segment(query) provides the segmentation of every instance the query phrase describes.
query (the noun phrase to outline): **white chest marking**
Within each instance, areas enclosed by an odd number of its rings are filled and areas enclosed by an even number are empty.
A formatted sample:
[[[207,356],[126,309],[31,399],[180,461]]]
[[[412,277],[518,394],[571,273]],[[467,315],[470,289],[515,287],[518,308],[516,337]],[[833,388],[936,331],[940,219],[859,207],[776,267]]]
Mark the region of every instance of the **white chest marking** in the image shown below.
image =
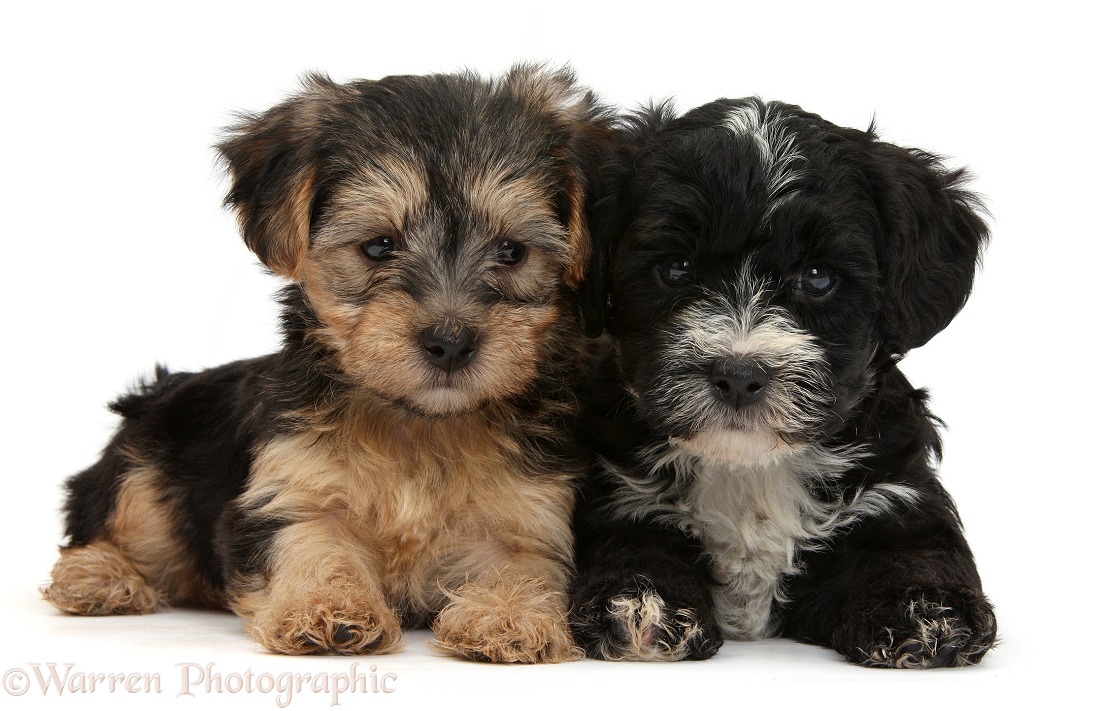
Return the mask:
[[[623,498],[617,508],[632,517],[654,514],[698,538],[709,555],[714,573],[721,584],[713,590],[717,621],[728,638],[756,639],[774,635],[773,605],[787,601],[784,578],[799,572],[798,555],[801,551],[815,549],[862,518],[889,513],[896,505],[909,504],[918,496],[912,488],[896,484],[878,484],[849,497],[826,502],[812,496],[809,484],[814,478],[831,479],[846,468],[851,458],[807,450],[804,454],[770,463],[742,466],[701,458],[674,447],[662,458],[674,467],[678,477],[671,485],[631,483],[623,473]]]
[[[684,527],[698,535],[710,557],[715,573],[722,584],[714,592],[717,619],[727,636],[742,639],[753,639],[767,636],[773,633],[771,615],[773,602],[784,601],[783,577],[798,572],[795,564],[798,551],[824,536],[827,521],[833,518],[827,506],[813,498],[795,473],[782,466],[733,470],[723,465],[700,463],[697,474],[687,493],[687,509]]]

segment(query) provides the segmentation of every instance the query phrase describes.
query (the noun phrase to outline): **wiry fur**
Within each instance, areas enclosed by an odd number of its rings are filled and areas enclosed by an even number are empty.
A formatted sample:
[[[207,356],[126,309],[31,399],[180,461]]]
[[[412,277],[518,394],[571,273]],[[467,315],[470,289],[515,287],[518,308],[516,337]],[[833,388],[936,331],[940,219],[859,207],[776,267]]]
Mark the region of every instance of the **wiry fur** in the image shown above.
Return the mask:
[[[643,369],[641,391],[634,386],[641,409],[657,419],[655,426],[680,439],[689,450],[702,451],[720,431],[763,435],[778,443],[771,456],[781,455],[790,444],[808,440],[831,424],[820,420],[834,402],[824,352],[813,337],[798,326],[787,310],[769,304],[769,286],[753,278],[747,267],[725,293],[702,289],[695,301],[663,324],[665,349],[658,351],[656,361]],[[734,355],[754,359],[774,372],[759,407],[751,414],[744,410],[723,410],[714,406],[717,394],[700,372],[717,359]]]
[[[978,253],[988,234],[974,197],[962,189],[963,172],[946,170],[934,156],[880,142],[873,133],[839,128],[794,106],[746,99],[719,100],[677,118],[666,104],[629,117],[592,203],[597,256],[584,307],[594,333],[609,331],[597,344],[585,432],[599,456],[577,511],[579,576],[574,589],[573,627],[589,655],[607,659],[703,658],[717,649],[722,637],[750,640],[779,633],[832,646],[854,661],[876,666],[937,666],[976,663],[995,641],[995,625],[954,507],[935,476],[940,443],[923,392],[911,388],[895,365],[905,352],[926,342],[949,322],[970,292]],[[609,619],[595,610],[621,609],[643,589],[653,591],[651,610],[679,609],[706,634],[706,643],[677,657],[639,641],[657,636],[640,628],[642,618],[661,631],[677,622],[670,613]]]
[[[677,528],[700,542],[709,558],[717,584],[715,617],[724,633],[736,639],[759,639],[778,632],[772,609],[789,601],[784,584],[787,577],[801,573],[797,563],[801,552],[819,550],[838,533],[866,517],[890,514],[910,507],[917,494],[906,485],[881,483],[854,492],[851,499],[824,501],[811,494],[812,487],[826,488],[860,459],[861,452],[843,453],[808,450],[799,455],[773,457],[773,463],[734,461],[700,457],[681,445],[666,445],[639,455],[640,459],[654,463],[651,475],[643,480],[608,466],[608,472],[616,476],[617,497],[608,502],[606,510],[618,518],[659,523]]]
[[[787,126],[788,113],[781,104],[750,101],[734,105],[724,119],[724,124],[732,130],[739,139],[751,141],[757,152],[766,178],[762,183],[765,194],[763,199],[767,206],[763,220],[767,219],[786,197],[791,186],[804,177],[801,166],[807,160],[797,148],[796,135]]]
[[[613,622],[628,632],[625,650],[613,645],[606,650],[605,658],[638,661],[676,661],[685,658],[692,647],[703,634],[701,627],[691,610],[683,609],[670,610],[664,600],[653,591],[647,590],[639,596],[621,596],[611,599],[608,613]]]
[[[66,509],[68,542],[44,595],[65,611],[82,614],[146,613],[165,603],[226,605],[243,617],[249,634],[267,649],[288,654],[388,652],[402,646],[401,626],[431,623],[440,649],[492,661],[553,662],[579,657],[567,625],[565,595],[571,572],[573,490],[584,460],[567,433],[576,409],[569,387],[579,374],[582,341],[574,294],[591,251],[583,198],[600,146],[610,138],[610,118],[569,72],[521,66],[491,81],[471,74],[395,77],[340,85],[320,76],[309,77],[302,92],[261,114],[243,116],[219,147],[233,178],[226,202],[237,211],[244,239],[269,269],[293,282],[282,291],[284,347],[275,354],[195,373],[165,372],[115,404],[124,421],[99,462],[70,480]],[[456,339],[471,333],[472,345],[463,367],[443,369],[427,336]]]
[[[874,638],[852,648],[840,650],[850,659],[866,666],[892,668],[926,668],[936,666],[963,666],[976,663],[986,654],[995,635],[994,618],[987,607],[964,597],[963,591],[947,592],[916,590],[902,600],[866,611],[873,624]]]

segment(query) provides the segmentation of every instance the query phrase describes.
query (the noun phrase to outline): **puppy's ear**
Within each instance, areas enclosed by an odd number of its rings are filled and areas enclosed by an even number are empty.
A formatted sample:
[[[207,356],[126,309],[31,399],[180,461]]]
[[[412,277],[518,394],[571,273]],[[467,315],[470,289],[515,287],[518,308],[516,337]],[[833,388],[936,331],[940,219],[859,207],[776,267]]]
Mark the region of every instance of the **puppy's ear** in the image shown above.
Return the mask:
[[[870,145],[871,157],[868,173],[885,230],[877,250],[881,264],[883,289],[882,334],[884,346],[889,353],[903,353],[923,345],[947,326],[962,307],[970,294],[980,253],[990,234],[981,213],[985,211],[978,197],[963,188],[968,176],[964,170],[947,170],[938,158],[925,152],[876,141]]]
[[[305,79],[303,92],[260,114],[243,115],[240,121],[226,130],[226,137],[217,147],[229,170],[232,183],[224,203],[236,210],[244,241],[265,265],[279,275],[298,280],[309,244],[311,212],[316,192],[319,130],[328,96],[340,91],[340,87],[324,76],[312,75]]]
[[[586,335],[596,338],[606,329],[614,333],[617,326],[612,319],[610,282],[613,257],[633,218],[630,208],[633,203],[631,185],[641,159],[657,136],[675,117],[671,102],[667,100],[658,105],[650,105],[622,118],[593,179],[588,202],[588,215],[593,247],[587,277],[579,290],[581,311]]]
[[[538,65],[523,64],[514,66],[504,77],[503,82],[506,89],[540,114],[553,117],[555,127],[551,150],[560,163],[561,179],[554,200],[559,219],[566,228],[571,259],[562,279],[569,288],[579,288],[588,268],[592,247],[586,212],[589,192],[601,161],[615,137],[613,112],[599,101],[595,94],[577,83],[573,72],[567,67],[556,70],[550,70]]]

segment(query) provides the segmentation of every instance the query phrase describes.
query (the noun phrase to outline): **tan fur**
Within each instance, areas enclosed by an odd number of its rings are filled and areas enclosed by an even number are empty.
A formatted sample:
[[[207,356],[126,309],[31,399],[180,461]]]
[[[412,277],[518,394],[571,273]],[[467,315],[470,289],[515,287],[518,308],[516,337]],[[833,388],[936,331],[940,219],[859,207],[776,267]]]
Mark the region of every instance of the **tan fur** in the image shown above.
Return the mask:
[[[115,545],[106,541],[98,541],[88,545],[62,549],[61,554],[51,573],[51,583],[41,589],[44,598],[64,612],[81,615],[149,614],[155,611],[164,601],[161,595],[147,583]]]
[[[539,572],[535,578],[510,568],[495,571],[482,579],[466,584],[450,595],[450,602],[439,614],[434,625],[436,638],[433,644],[435,648],[482,661],[501,662],[543,663],[570,661],[582,658],[584,653],[575,645],[568,625],[565,598],[562,592],[551,589],[547,579]]]
[[[277,274],[295,280],[300,278],[303,260],[308,250],[310,223],[310,207],[314,195],[315,169],[306,169],[294,182],[295,188],[279,208],[266,215],[265,239],[265,265]],[[247,208],[239,208],[239,220],[243,228],[252,216]],[[250,244],[251,249],[261,255],[260,244]]]
[[[318,166],[308,161],[301,161],[295,173],[282,178],[282,194],[279,201],[257,203],[252,200],[239,200],[234,203],[241,228],[249,246],[274,273],[298,281],[310,239],[310,214],[318,176]],[[320,76],[311,76],[305,82],[304,93],[285,102],[269,112],[245,121],[236,128],[240,135],[225,142],[222,147],[227,156],[235,156],[229,162],[235,183],[244,176],[263,173],[269,168],[274,146],[288,147],[291,138],[283,133],[283,128],[290,127],[298,148],[302,149],[320,129],[328,107],[332,102],[349,95],[349,89]],[[255,219],[259,223],[254,231],[248,228]]]
[[[191,604],[209,607],[225,607],[222,592],[197,572],[194,562],[176,533],[178,528],[176,514],[165,504],[160,471],[136,459],[135,467],[127,473],[120,486],[113,513],[105,526],[103,538],[85,546],[64,549],[52,573],[52,584],[43,590],[45,597],[65,611],[80,614],[142,614],[152,612],[161,604]]]
[[[249,514],[289,522],[276,534],[263,575],[231,581],[231,607],[245,618],[251,635],[267,648],[285,653],[387,651],[401,645],[399,619],[432,619],[445,607],[438,626],[457,650],[474,657],[473,645],[487,645],[487,658],[557,662],[575,655],[564,617],[571,551],[571,476],[541,471],[542,462],[528,462],[517,438],[520,428],[495,404],[527,391],[549,353],[551,330],[567,317],[557,296],[563,275],[586,258],[586,231],[579,213],[567,231],[557,218],[549,176],[519,172],[519,165],[490,165],[459,177],[467,208],[480,228],[451,255],[442,250],[447,226],[432,203],[427,169],[417,156],[381,150],[335,190],[297,275],[321,324],[313,334],[334,352],[335,366],[357,386],[358,393],[294,416],[295,433],[279,438],[257,453],[249,484],[238,505]],[[428,363],[420,334],[427,329],[477,331],[477,353],[465,368],[448,374]],[[569,78],[522,71],[509,80],[545,111],[573,113],[562,94],[576,92]],[[509,268],[494,261],[497,244],[511,238],[528,245],[525,259]],[[382,235],[396,240],[395,257],[369,261],[360,244]],[[432,275],[434,287],[416,299],[403,286],[404,267]],[[488,285],[510,297],[490,306],[480,295]],[[407,408],[438,415],[441,419],[412,416]],[[574,208],[584,209],[578,186]]]
[[[348,225],[343,222],[347,217],[356,221],[352,226],[362,240],[378,234],[401,235],[409,216],[421,212],[430,201],[426,168],[415,157],[393,154],[382,150],[374,153],[372,165],[360,165],[358,171],[333,195],[327,230],[318,237],[324,242],[342,233]]]
[[[533,66],[522,66],[509,73],[504,82],[522,97],[557,115],[580,136],[588,135],[590,140],[599,145],[607,140],[602,135],[607,129],[588,118],[589,92],[575,83],[569,71],[545,71]],[[575,289],[582,283],[589,261],[591,241],[585,212],[586,202],[581,176],[574,174],[568,182],[568,203],[570,208],[567,220],[568,242],[572,255],[563,277],[565,285]]]
[[[381,594],[366,566],[355,553],[346,554],[348,538],[343,530],[323,517],[290,526],[279,533],[269,580],[256,590],[232,596],[232,609],[247,621],[247,633],[266,649],[287,654],[303,654],[323,651],[342,654],[383,653],[397,651],[403,647],[400,620]]]
[[[487,227],[490,235],[513,235],[525,242],[528,234],[536,234],[527,260],[541,260],[540,264],[527,263],[517,268],[503,271],[500,283],[506,291],[526,297],[548,291],[549,285],[562,281],[573,289],[579,285],[588,259],[590,240],[585,223],[583,191],[577,180],[571,180],[567,188],[571,211],[566,225],[561,224],[552,208],[553,198],[549,191],[548,178],[535,174],[523,178],[513,177],[509,167],[503,166],[493,170],[488,170],[474,181],[468,192],[469,206]]]
[[[573,181],[568,189],[569,193],[568,240],[573,254],[573,258],[563,277],[564,283],[571,288],[577,288],[583,281],[589,264],[591,252],[591,239],[587,224],[586,211],[586,198],[581,185],[577,181]]]
[[[311,203],[314,196],[315,169],[308,169],[295,183],[297,187],[281,210],[275,213],[268,232],[270,236],[270,257],[267,265],[276,273],[298,281],[300,277],[303,261],[308,251],[310,227],[310,213]]]
[[[528,476],[514,456],[522,454],[502,423],[491,422],[485,411],[442,420],[411,417],[369,401],[349,416],[300,434],[277,440],[258,454],[250,487],[240,500],[245,508],[295,522],[281,530],[274,546],[271,581],[236,580],[233,608],[249,620],[254,636],[272,650],[288,651],[281,620],[299,605],[294,596],[310,590],[311,610],[325,607],[342,611],[342,619],[373,619],[389,646],[398,636],[397,611],[407,615],[433,617],[448,601],[448,595],[472,579],[494,588],[498,570],[523,570],[545,581],[540,600],[519,595],[512,613],[528,618],[532,612],[539,627],[564,610],[563,596],[568,580],[572,541],[569,523],[573,496],[568,477]],[[334,621],[319,621],[313,635],[324,640]],[[489,608],[488,616],[500,616],[502,611]],[[350,591],[361,591],[360,599],[352,599]],[[532,648],[535,656],[551,655]]]
[[[548,186],[538,172],[519,178],[517,165],[499,165],[488,167],[466,186],[466,195],[471,210],[487,227],[492,234],[510,234],[523,228],[529,223],[542,222],[547,227],[556,227],[556,216],[552,208]]]
[[[306,287],[313,304],[326,325],[319,335],[335,350],[342,370],[369,390],[392,400],[404,400],[433,413],[450,414],[467,411],[523,392],[536,376],[547,330],[563,316],[554,304],[522,307],[506,302],[481,311],[473,305],[455,304],[455,310],[447,313],[444,305],[420,303],[403,291],[378,289],[365,307],[357,308],[344,303],[325,286],[325,270],[312,258],[306,265]],[[472,363],[462,371],[448,375],[427,363],[418,336],[422,329],[448,320],[463,323],[480,331],[480,348]]]
[[[505,75],[503,83],[520,97],[533,103],[545,111],[551,111],[561,115],[566,119],[574,122],[583,120],[587,112],[589,91],[575,84],[571,71],[564,69],[557,71],[550,71],[536,65],[522,65],[514,68]]]
[[[179,528],[178,517],[165,502],[162,482],[163,474],[154,467],[139,465],[128,473],[120,487],[114,512],[106,528],[108,537],[134,567],[169,604],[198,604],[204,606],[223,606],[222,593],[199,575],[192,559],[178,535]]]

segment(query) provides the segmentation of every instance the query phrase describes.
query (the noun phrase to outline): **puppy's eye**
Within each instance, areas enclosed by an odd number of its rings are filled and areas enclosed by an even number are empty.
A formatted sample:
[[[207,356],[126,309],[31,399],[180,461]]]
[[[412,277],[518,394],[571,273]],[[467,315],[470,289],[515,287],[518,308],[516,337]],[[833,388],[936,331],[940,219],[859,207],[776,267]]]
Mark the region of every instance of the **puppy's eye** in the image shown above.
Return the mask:
[[[504,240],[496,246],[495,259],[499,264],[506,266],[511,266],[519,263],[523,260],[527,253],[525,245],[511,240]]]
[[[381,261],[393,257],[397,247],[396,243],[394,238],[387,236],[379,236],[361,243],[360,248],[364,255],[370,259],[376,261]]]
[[[680,287],[689,285],[693,283],[695,279],[695,275],[694,268],[689,260],[685,259],[674,259],[662,263],[657,267],[660,278],[668,285],[674,287]]]
[[[837,281],[837,275],[832,271],[823,267],[808,267],[801,272],[796,283],[797,288],[812,296],[819,297],[828,294],[833,288]]]

